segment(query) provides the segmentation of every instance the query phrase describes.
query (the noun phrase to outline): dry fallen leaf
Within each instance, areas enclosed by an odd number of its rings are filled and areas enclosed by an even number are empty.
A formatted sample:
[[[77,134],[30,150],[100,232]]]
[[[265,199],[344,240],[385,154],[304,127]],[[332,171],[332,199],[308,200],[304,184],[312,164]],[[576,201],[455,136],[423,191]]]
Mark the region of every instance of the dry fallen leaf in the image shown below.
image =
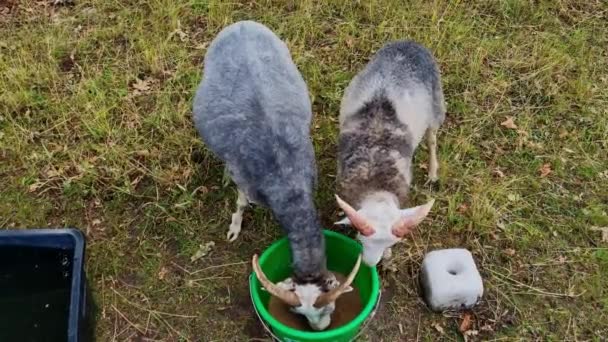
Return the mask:
[[[199,247],[198,251],[192,256],[190,257],[192,263],[208,254],[211,250],[214,245],[215,247],[215,241],[211,241],[204,244],[200,244]]]
[[[158,273],[158,277],[160,280],[164,280],[169,271],[168,268],[162,266]]]
[[[205,186],[204,185],[196,188],[192,193],[192,195],[196,194],[197,193],[201,193],[203,195],[209,192],[209,189]]]
[[[505,255],[506,254],[510,256],[514,256],[516,253],[516,251],[515,250],[511,248],[507,248],[505,251]]]
[[[499,178],[504,178],[505,176],[505,175],[499,168],[495,168],[492,172],[492,174],[498,177]]]
[[[551,165],[547,163],[541,166],[539,170],[540,174],[540,176],[544,178],[545,177],[549,175],[552,172]]]
[[[130,184],[133,186],[137,186],[141,181],[144,177],[144,175],[142,174],[138,176],[133,179]]]
[[[540,143],[535,142],[531,141],[527,141],[526,144],[529,148],[536,149],[543,149],[543,145]]]
[[[459,205],[457,210],[458,210],[459,213],[463,214],[467,211],[469,207],[466,203],[463,203]]]
[[[465,337],[471,336],[475,336],[479,334],[479,331],[475,330],[469,330],[464,333]]]
[[[507,197],[508,200],[514,202],[519,200],[520,198],[519,194],[511,193],[512,194],[508,194]]]
[[[170,39],[175,36],[178,36],[180,41],[183,42],[187,41],[188,37],[188,34],[183,31],[182,31],[180,27],[179,27],[170,33],[168,39]]]
[[[43,183],[39,182],[35,182],[37,183],[32,184],[28,187],[28,191],[30,192],[34,192],[38,190],[41,186],[42,188]]]
[[[133,153],[137,156],[143,157],[147,157],[151,154],[149,150],[145,149],[143,149],[141,150],[136,151]]]
[[[434,323],[433,326],[440,334],[444,334],[444,330],[442,326],[437,323]]]
[[[510,129],[516,129],[518,128],[514,121],[513,117],[507,117],[507,119],[500,124],[500,125]]]
[[[149,78],[144,79],[146,80],[140,80],[142,79],[137,78],[135,83],[132,84],[132,86],[136,91],[143,92],[147,91],[150,89],[150,85],[151,79]]]
[[[471,314],[467,312],[468,313],[464,313],[462,317],[462,320],[459,327],[459,331],[464,334],[466,332],[470,330],[472,323]]]
[[[354,39],[350,36],[346,38],[345,42],[346,44],[349,48],[353,46],[354,44]]]
[[[491,325],[487,324],[483,326],[482,326],[480,330],[490,332],[494,331],[494,330]]]
[[[571,149],[567,148],[563,148],[564,151],[568,153],[575,153],[575,151]]]
[[[592,227],[591,230],[596,231],[600,231],[601,233],[602,238],[602,242],[608,242],[608,227]]]
[[[61,171],[63,170],[50,169],[45,172],[47,177],[49,178],[53,178],[61,176],[62,172]]]

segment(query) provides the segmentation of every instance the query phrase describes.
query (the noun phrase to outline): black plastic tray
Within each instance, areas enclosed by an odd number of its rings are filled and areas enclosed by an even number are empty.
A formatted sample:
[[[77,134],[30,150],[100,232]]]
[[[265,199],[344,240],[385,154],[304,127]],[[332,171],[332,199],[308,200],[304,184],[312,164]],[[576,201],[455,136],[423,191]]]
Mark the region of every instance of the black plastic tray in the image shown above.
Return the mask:
[[[38,251],[46,253],[61,253],[65,262],[64,287],[70,286],[69,291],[69,313],[67,319],[61,321],[67,321],[66,342],[79,342],[83,340],[83,326],[86,315],[86,279],[84,271],[85,239],[81,231],[74,229],[20,229],[18,230],[0,230],[0,251],[10,255],[14,252],[14,256],[0,260],[0,291],[2,285],[11,286],[18,282],[15,278],[34,276],[41,277],[35,274],[39,265],[35,262],[24,265],[24,269],[13,273],[12,279],[10,269],[15,270],[15,266],[22,261],[23,255],[19,250],[27,250],[29,255]],[[28,301],[28,296],[35,297],[35,293],[28,293],[30,287],[41,288],[44,281],[38,283],[26,282],[24,287],[11,290],[19,294],[20,298],[25,298],[25,304],[21,312],[40,310],[40,299]],[[1,327],[4,323],[0,322],[0,339],[19,337],[21,341],[37,340],[37,338],[28,335],[45,324],[37,324],[24,330],[22,336],[14,336],[16,328],[9,326]],[[11,312],[3,312],[0,307],[0,317],[10,318]],[[36,303],[35,307],[29,308],[28,303]],[[39,254],[37,258],[44,258],[44,254]],[[3,337],[3,332],[10,335]],[[13,328],[12,335],[8,332]],[[68,294],[63,294],[65,299]]]

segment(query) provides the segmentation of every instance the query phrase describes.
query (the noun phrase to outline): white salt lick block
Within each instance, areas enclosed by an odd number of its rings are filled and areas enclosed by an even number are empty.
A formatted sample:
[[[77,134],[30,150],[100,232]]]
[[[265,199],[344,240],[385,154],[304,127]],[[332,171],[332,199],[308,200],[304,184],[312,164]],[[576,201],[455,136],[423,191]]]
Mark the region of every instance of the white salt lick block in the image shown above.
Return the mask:
[[[427,254],[422,262],[421,282],[424,292],[426,303],[435,311],[442,311],[448,309],[458,309],[469,308],[475,305],[483,295],[483,283],[471,253],[467,250],[457,248],[432,251]]]

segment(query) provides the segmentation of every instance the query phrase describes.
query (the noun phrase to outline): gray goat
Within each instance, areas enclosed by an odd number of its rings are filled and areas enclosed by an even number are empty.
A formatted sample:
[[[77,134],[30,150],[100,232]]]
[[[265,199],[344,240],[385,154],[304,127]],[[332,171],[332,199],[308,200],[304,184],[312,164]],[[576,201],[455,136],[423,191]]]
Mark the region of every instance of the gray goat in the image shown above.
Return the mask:
[[[412,179],[412,156],[425,133],[429,151],[428,177],[431,182],[436,182],[438,169],[436,133],[444,120],[446,112],[439,71],[431,53],[421,45],[410,41],[399,41],[388,44],[378,51],[371,61],[351,82],[346,90],[341,103],[338,166],[338,189],[337,202],[347,216],[336,224],[349,224],[358,230],[358,237],[364,248],[363,261],[370,266],[376,265],[382,258],[388,259],[391,255],[391,246],[398,242],[426,217],[433,205],[434,199],[424,205],[407,209],[401,209],[405,204]]]
[[[307,87],[291,58],[288,48],[270,29],[256,22],[242,21],[224,28],[210,45],[205,57],[203,78],[195,96],[193,109],[196,128],[209,149],[225,162],[227,171],[238,188],[237,210],[233,215],[227,236],[233,242],[240,234],[243,213],[249,202],[259,204],[270,208],[289,240],[293,262],[293,276],[277,284],[270,282],[261,270],[256,255],[252,261],[255,273],[268,292],[292,306],[294,312],[305,315],[313,329],[322,330],[328,326],[338,296],[351,290],[350,284],[358,270],[358,262],[345,283],[339,284],[335,277],[326,267],[325,243],[312,194],[316,183],[316,164],[310,133],[312,113]],[[279,264],[285,260],[275,260]]]

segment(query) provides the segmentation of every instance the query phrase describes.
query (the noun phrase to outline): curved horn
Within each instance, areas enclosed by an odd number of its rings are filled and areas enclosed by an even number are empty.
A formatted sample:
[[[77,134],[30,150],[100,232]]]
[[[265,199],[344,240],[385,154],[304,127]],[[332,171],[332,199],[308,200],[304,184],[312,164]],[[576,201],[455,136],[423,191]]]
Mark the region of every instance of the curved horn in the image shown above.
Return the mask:
[[[336,300],[352,283],[359,270],[362,258],[362,254],[359,254],[357,261],[350,273],[344,282],[337,287],[323,294],[318,297],[315,303],[315,307],[322,307],[332,302],[335,302]]]
[[[344,201],[336,194],[335,197],[337,202],[339,206],[344,212],[349,219],[352,225],[364,236],[369,236],[375,233],[375,231],[363,216],[357,212],[354,208]]]
[[[423,205],[413,208],[407,209],[408,213],[406,217],[403,217],[393,225],[392,229],[392,233],[398,238],[402,238],[411,231],[414,227],[422,222],[426,217],[430,211],[433,206],[435,199],[431,199],[430,201]],[[411,214],[409,213],[410,209],[412,212]]]
[[[291,306],[300,306],[301,304],[297,296],[294,292],[288,291],[279,287],[268,279],[260,267],[258,257],[256,253],[253,257],[252,262],[253,269],[258,279],[266,290],[272,295],[280,299],[287,304]]]

